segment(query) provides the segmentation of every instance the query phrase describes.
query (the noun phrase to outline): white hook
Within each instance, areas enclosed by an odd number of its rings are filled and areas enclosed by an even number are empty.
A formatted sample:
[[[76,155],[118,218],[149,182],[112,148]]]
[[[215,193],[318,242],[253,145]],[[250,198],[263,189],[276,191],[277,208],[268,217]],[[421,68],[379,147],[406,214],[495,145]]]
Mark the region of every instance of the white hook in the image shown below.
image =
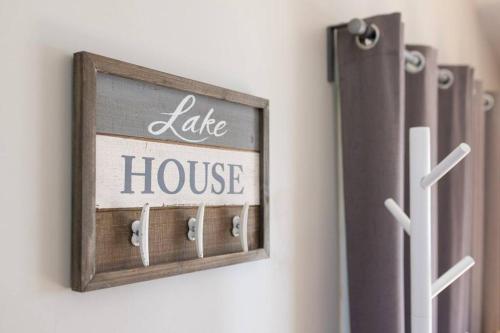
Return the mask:
[[[188,226],[189,230],[187,235],[189,240],[196,241],[196,246],[197,254],[199,258],[203,258],[203,232],[204,214],[205,204],[201,203],[198,208],[196,218],[190,218],[188,221]]]
[[[436,297],[439,293],[447,287],[462,275],[475,264],[474,259],[469,256],[466,256],[436,280],[432,285],[432,298]]]
[[[434,184],[448,172],[466,156],[471,150],[470,146],[465,143],[462,143],[456,148],[437,165],[425,176],[421,180],[421,186],[426,188]]]
[[[138,246],[140,249],[140,251],[142,262],[145,267],[149,266],[149,236],[148,238],[149,230],[149,215],[150,207],[147,202],[143,207],[141,213],[140,219],[133,222],[131,226],[132,232],[131,242],[134,246]]]
[[[240,241],[243,251],[244,252],[248,252],[248,239],[247,235],[248,225],[248,217],[249,205],[247,201],[243,207],[241,211],[240,216],[233,216],[233,226],[232,233],[233,237],[240,237]]]
[[[408,235],[410,235],[411,231],[410,227],[411,223],[410,219],[409,218],[396,202],[391,198],[387,199],[386,199],[384,203],[386,207],[400,225],[401,225]]]

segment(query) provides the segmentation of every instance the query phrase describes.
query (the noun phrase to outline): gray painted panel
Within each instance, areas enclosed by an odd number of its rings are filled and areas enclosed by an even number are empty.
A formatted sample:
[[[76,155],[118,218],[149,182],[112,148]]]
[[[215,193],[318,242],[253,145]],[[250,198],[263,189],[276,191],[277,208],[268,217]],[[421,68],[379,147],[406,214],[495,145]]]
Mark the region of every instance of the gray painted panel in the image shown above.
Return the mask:
[[[218,146],[241,149],[259,150],[259,110],[252,107],[205,96],[103,73],[98,73],[96,83],[96,132],[101,133],[130,136]],[[172,113],[177,109],[181,112],[169,128],[167,124],[172,116],[161,113]],[[165,122],[152,127],[152,133],[148,129],[150,124],[158,121]],[[205,121],[210,132],[207,132],[207,126],[202,126],[211,109],[210,121]],[[165,132],[154,134],[165,125]],[[199,130],[201,125],[203,131],[194,133],[190,129]],[[220,124],[217,131],[216,126],[221,121],[225,121],[227,125]]]

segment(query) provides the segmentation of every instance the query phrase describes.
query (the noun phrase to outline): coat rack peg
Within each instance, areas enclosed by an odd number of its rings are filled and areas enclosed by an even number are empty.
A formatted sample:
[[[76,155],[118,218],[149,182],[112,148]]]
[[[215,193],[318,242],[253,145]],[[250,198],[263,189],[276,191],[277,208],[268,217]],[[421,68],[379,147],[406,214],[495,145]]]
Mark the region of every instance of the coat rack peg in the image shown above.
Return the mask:
[[[433,168],[429,174],[424,177],[421,181],[421,185],[424,187],[428,187],[433,185],[447,173],[467,155],[471,151],[470,146],[465,143],[462,143],[456,148],[446,157],[437,165]]]
[[[466,256],[435,281],[432,285],[432,298],[436,297],[439,293],[460,277],[462,275],[476,263],[471,256]]]
[[[202,259],[204,255],[203,252],[203,230],[204,216],[205,204],[201,203],[198,208],[196,218],[190,218],[188,221],[188,226],[189,230],[187,236],[189,240],[197,242],[196,243],[197,256]]]
[[[143,264],[145,267],[149,266],[149,215],[150,207],[148,203],[143,206],[141,213],[140,219],[133,222],[131,226],[132,232],[131,243],[135,246],[140,248],[141,259]]]
[[[233,237],[240,237],[240,241],[243,251],[244,252],[248,252],[248,231],[247,233],[248,227],[248,217],[249,205],[247,201],[244,205],[239,216],[233,216],[233,226],[232,233]]]
[[[407,234],[410,235],[410,219],[404,212],[396,202],[391,198],[389,198],[384,202],[385,206],[394,217],[396,220],[404,229]]]

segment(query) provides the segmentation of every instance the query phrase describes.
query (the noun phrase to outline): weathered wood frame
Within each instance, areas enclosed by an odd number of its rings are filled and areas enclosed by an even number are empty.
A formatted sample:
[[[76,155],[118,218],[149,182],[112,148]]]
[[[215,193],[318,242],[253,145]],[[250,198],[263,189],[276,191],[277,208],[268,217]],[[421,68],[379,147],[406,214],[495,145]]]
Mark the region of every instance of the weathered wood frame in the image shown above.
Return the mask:
[[[72,168],[72,248],[71,281],[72,289],[76,291],[87,291],[175,275],[250,261],[268,258],[270,254],[269,219],[269,104],[268,100],[146,68],[86,52],[79,52],[74,54],[74,102]],[[262,112],[260,131],[260,176],[261,216],[263,220],[263,247],[246,253],[239,252],[204,258],[108,272],[96,272],[96,209],[95,205],[96,185],[96,77],[98,72],[110,74],[224,100],[253,107]]]

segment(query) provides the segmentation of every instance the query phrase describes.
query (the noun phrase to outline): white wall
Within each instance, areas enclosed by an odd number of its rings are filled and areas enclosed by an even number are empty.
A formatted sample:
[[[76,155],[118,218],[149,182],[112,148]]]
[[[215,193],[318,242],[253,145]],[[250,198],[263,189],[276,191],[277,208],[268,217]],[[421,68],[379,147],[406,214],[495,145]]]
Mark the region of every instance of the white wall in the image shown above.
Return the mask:
[[[359,16],[403,10],[409,42],[429,43],[440,48],[442,61],[473,64],[490,87],[499,86],[498,71],[489,48],[481,39],[472,5],[467,0],[383,1],[316,0],[302,1],[269,0],[167,1],[98,0],[76,1],[51,0],[43,1],[0,0],[0,35],[2,74],[0,81],[0,173],[3,240],[0,244],[2,259],[0,279],[0,332],[298,332],[336,332],[338,307],[335,208],[333,97],[330,84],[326,82],[325,26]],[[72,52],[84,50],[268,98],[271,104],[271,259],[83,294],[69,290],[70,249],[71,81]]]

